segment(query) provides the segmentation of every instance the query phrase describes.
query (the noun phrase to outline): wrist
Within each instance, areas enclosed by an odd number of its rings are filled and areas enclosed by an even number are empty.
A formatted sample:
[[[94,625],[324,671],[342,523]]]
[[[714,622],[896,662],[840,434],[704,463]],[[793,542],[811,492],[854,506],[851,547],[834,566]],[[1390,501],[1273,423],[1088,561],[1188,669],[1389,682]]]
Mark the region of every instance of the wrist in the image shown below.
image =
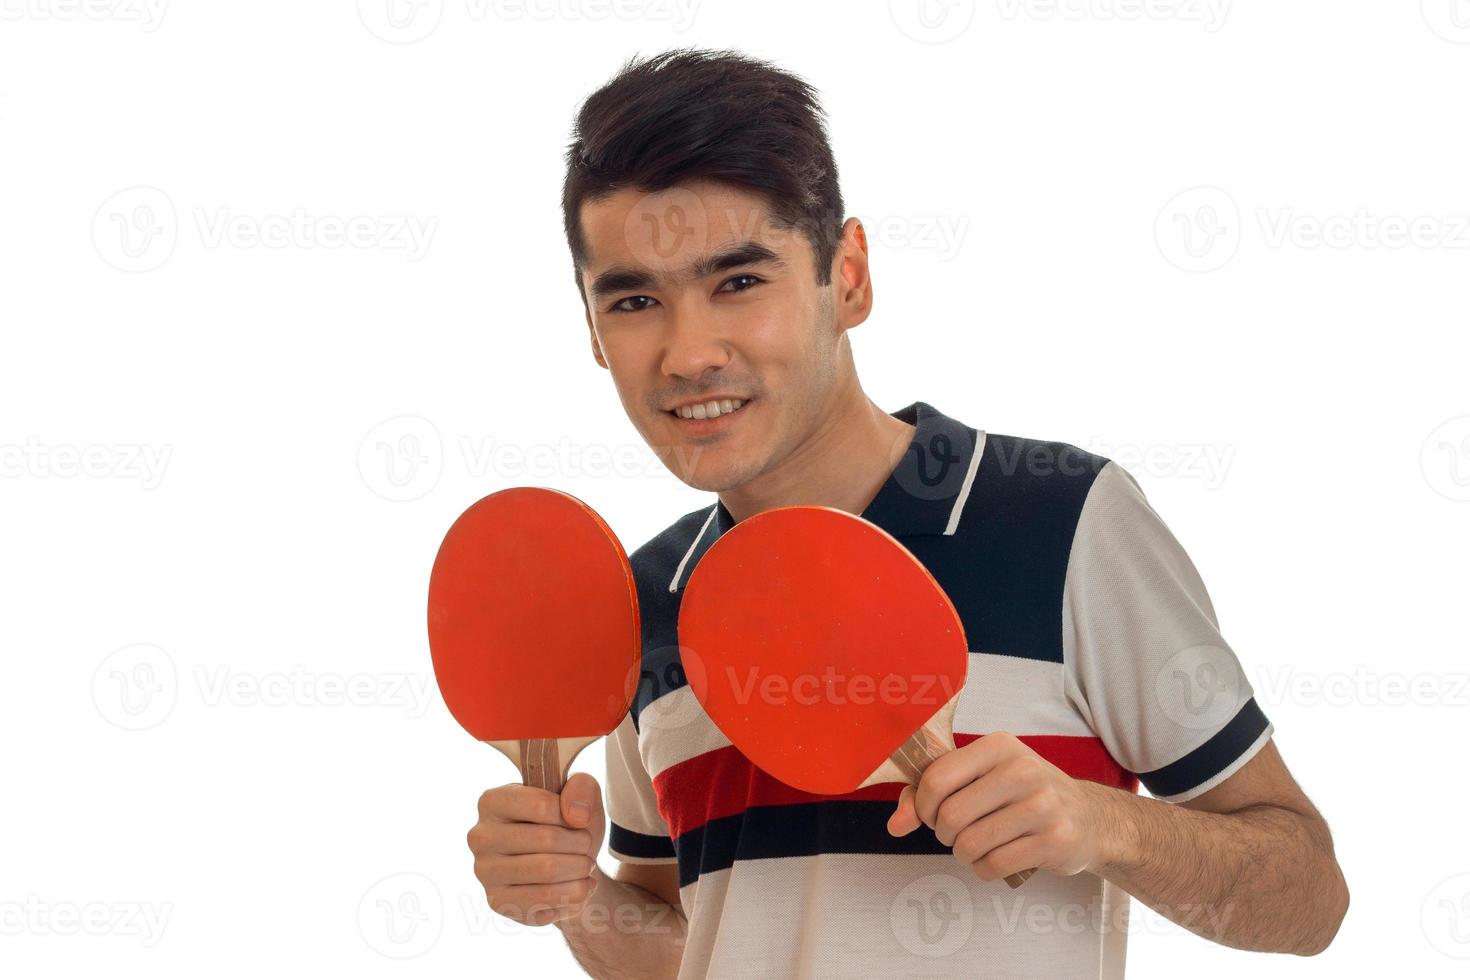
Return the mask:
[[[1080,784],[1087,802],[1092,840],[1092,857],[1084,870],[1105,878],[1110,872],[1136,865],[1140,859],[1139,826],[1136,809],[1137,799],[1132,794],[1084,779]]]
[[[616,880],[604,872],[599,863],[594,858],[594,864],[588,876],[593,879],[594,887],[575,915],[556,920],[552,923],[565,934],[574,932],[581,933],[587,930],[589,911],[598,906],[605,907],[612,903],[609,898],[610,889],[617,884]]]

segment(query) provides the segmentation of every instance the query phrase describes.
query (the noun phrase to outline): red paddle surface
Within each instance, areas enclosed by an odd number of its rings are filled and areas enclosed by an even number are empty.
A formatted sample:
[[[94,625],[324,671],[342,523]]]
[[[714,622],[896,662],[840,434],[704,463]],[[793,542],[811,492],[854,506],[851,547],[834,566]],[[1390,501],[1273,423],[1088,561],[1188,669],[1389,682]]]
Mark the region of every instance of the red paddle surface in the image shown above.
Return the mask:
[[[623,547],[599,516],[574,496],[543,488],[517,487],[490,494],[467,509],[450,528],[437,555],[430,578],[428,610],[429,641],[436,679],[450,712],[464,728],[481,741],[602,736],[613,730],[626,712],[638,680],[641,640],[634,578]]]
[[[796,789],[831,795],[852,792],[963,687],[969,663],[962,623],[947,596],[920,562],[894,538],[867,520],[829,507],[802,506],[773,509],[743,520],[720,537],[699,561],[686,586],[678,621],[679,646],[691,688],[716,726],[758,767]]]

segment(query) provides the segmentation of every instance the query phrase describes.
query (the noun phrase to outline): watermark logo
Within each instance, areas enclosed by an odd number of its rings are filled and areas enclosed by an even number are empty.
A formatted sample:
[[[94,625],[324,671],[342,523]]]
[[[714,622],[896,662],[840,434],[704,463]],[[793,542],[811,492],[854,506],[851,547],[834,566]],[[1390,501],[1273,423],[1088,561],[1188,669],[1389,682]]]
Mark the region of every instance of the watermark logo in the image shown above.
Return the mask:
[[[567,21],[575,20],[602,21],[610,20],[668,22],[675,33],[682,33],[692,25],[698,6],[698,0],[465,0],[469,18],[478,22],[491,14],[498,20],[509,21],[527,19],[542,21],[556,19]]]
[[[601,22],[609,20],[667,22],[675,33],[681,33],[691,26],[697,12],[698,0],[464,0],[463,4],[454,6],[455,13],[471,23],[493,20],[501,22],[522,21],[586,21]],[[372,35],[386,42],[399,45],[415,43],[435,32],[443,19],[445,0],[358,0],[358,18]]]
[[[108,21],[137,24],[144,33],[151,33],[161,26],[168,0],[0,0],[0,21],[74,21],[81,19],[96,22]]]
[[[438,217],[403,214],[357,215],[314,214],[299,206],[287,213],[245,214],[226,207],[193,207],[188,213],[199,245],[206,249],[340,250],[400,252],[411,262],[423,259],[438,228]],[[92,238],[99,255],[111,266],[125,272],[146,272],[158,268],[172,256],[182,234],[178,212],[169,196],[157,187],[137,186],[114,193],[97,210],[92,221]]]
[[[298,206],[288,214],[255,215],[238,213],[226,208],[194,208],[195,223],[202,244],[211,250],[225,246],[242,250],[257,248],[314,250],[347,248],[362,250],[402,251],[410,262],[424,258],[438,224],[438,217],[410,215],[315,215]]]
[[[1238,709],[1244,680],[1237,660],[1227,648],[1209,644],[1199,644],[1179,651],[1167,660],[1156,675],[1155,694],[1163,713],[1182,728],[1197,731],[1216,731],[1229,721]]]
[[[1360,707],[1470,708],[1470,675],[1463,672],[1422,672],[1418,673],[1380,672],[1360,664],[1349,670],[1336,670],[1325,672],[1302,672],[1288,666],[1272,667],[1262,666],[1255,674],[1257,699],[1264,705],[1291,703],[1299,706]]]
[[[443,443],[437,428],[428,420],[418,416],[405,415],[385,420],[365,435],[358,448],[358,469],[364,484],[375,493],[387,500],[401,502],[419,499],[431,491],[438,483],[443,467]]]
[[[929,959],[942,958],[953,954],[968,942],[974,926],[973,902],[968,885],[958,878],[947,874],[935,874],[918,879],[901,890],[890,903],[890,924],[894,936],[905,949],[914,955]]]
[[[1051,21],[1168,21],[1200,24],[1207,33],[1213,33],[1223,28],[1230,9],[1231,0],[997,0],[1002,19],[1013,21],[1022,16],[1032,20]]]
[[[1459,44],[1470,43],[1470,0],[1421,0],[1421,12],[1425,21],[1434,33],[1445,40]]]
[[[384,420],[367,433],[358,447],[358,472],[365,486],[388,501],[407,501],[421,498],[433,490],[446,468],[476,480],[519,484],[588,479],[671,479],[674,472],[687,472],[697,464],[704,447],[667,446],[642,443],[587,443],[562,435],[553,441],[526,442],[489,435],[460,433],[444,440],[435,424],[423,417],[407,415]]]
[[[1270,208],[1254,208],[1255,223],[1262,244],[1268,249],[1395,250],[1406,248],[1425,250],[1470,250],[1470,214],[1418,215],[1383,213],[1360,207],[1349,212],[1313,214],[1301,212],[1287,205]],[[1233,259],[1245,230],[1236,201],[1220,187],[1199,187],[1177,194],[1158,214],[1154,232],[1161,254],[1173,265],[1188,272],[1212,272]]]
[[[693,691],[708,689],[708,673],[702,658],[692,648],[685,646],[663,646],[646,652],[641,663],[636,700],[643,706],[638,715],[640,731],[649,730],[670,732],[682,729],[705,717],[703,708]]]
[[[922,43],[937,44],[953,40],[965,32],[973,21],[976,7],[975,0],[889,0],[890,16],[896,27],[909,38]]]
[[[1008,897],[998,894],[991,894],[991,904],[1002,935],[1105,935],[1110,933],[1160,935],[1176,935],[1187,931],[1218,941],[1225,936],[1235,910],[1234,904],[1219,906],[1208,903],[1186,903],[1133,908],[1134,902],[1104,902],[1101,891],[1085,902],[1056,903],[1049,901],[1036,901],[1022,890]]]
[[[135,644],[115,651],[107,656],[95,670],[92,681],[92,697],[99,714],[114,725],[127,730],[144,730],[158,725],[170,715],[178,699],[178,674],[172,658],[161,648],[148,644]]]
[[[754,665],[742,671],[733,666],[725,666],[721,691],[729,691],[734,703],[740,705],[762,704],[779,706],[852,705],[864,706],[880,704],[898,707],[913,705],[944,706],[958,694],[951,677],[932,674],[907,674],[894,671],[883,674],[841,672],[834,665],[827,665],[821,673],[763,671]],[[709,690],[699,676],[691,670],[690,683],[697,691]],[[690,648],[681,646],[681,652],[692,654]]]
[[[82,934],[93,936],[116,936],[139,939],[144,948],[154,948],[160,941],[173,912],[173,903],[108,902],[96,901],[80,903],[70,901],[50,902],[31,894],[24,901],[0,901],[0,936],[71,936]]]
[[[1155,221],[1155,239],[1160,252],[1170,263],[1187,272],[1209,272],[1221,268],[1233,258],[1240,243],[1241,229],[1239,209],[1231,195],[1219,187],[1202,186],[1183,191],[1170,200],[1160,211]]]
[[[177,213],[169,196],[157,187],[135,186],[118,192],[103,202],[94,215],[92,226],[92,241],[102,259],[120,271],[132,273],[149,271],[162,265],[173,253],[178,237]]]
[[[1361,207],[1350,214],[1321,215],[1301,214],[1289,207],[1273,209],[1257,208],[1257,219],[1265,244],[1274,250],[1289,246],[1299,249],[1327,248],[1334,249],[1397,249],[1409,246],[1421,249],[1470,249],[1470,216],[1426,216],[1380,215]]]
[[[1425,441],[1421,450],[1421,470],[1426,481],[1433,490],[1448,499],[1456,501],[1470,501],[1470,414],[1447,420],[1432,431]]]
[[[625,219],[624,230],[625,242],[636,261],[652,268],[665,268],[676,262],[677,256],[685,252],[699,253],[705,249],[709,222],[702,198],[686,188],[674,187],[643,196],[629,211]]]
[[[239,672],[226,665],[194,665],[193,681],[206,707],[318,707],[389,708],[402,709],[409,719],[422,717],[431,702],[434,688],[428,675],[396,672],[361,672],[347,675],[309,671],[300,664],[288,670],[259,673]]]
[[[444,911],[442,896],[436,884],[424,875],[415,873],[400,873],[382,879],[367,890],[359,903],[358,914],[359,931],[368,946],[383,956],[394,959],[406,959],[420,956],[434,946],[443,931]]]
[[[436,689],[429,674],[396,672],[318,673],[299,665],[284,671],[242,672],[223,664],[194,664],[189,678],[200,703],[207,708],[295,707],[310,708],[387,708],[401,710],[411,719],[421,718],[435,699]],[[110,653],[95,670],[92,681],[93,702],[102,718],[128,731],[154,728],[169,717],[180,699],[181,681],[175,663],[167,652],[152,644],[136,644]]]
[[[358,0],[357,6],[359,18],[368,31],[383,41],[395,44],[407,44],[416,42],[428,36],[437,28],[443,13],[443,0]]]
[[[1428,893],[1421,907],[1421,927],[1431,946],[1445,956],[1455,959],[1470,959],[1470,873],[1461,873],[1442,880]]]
[[[1142,473],[1154,478],[1179,478],[1199,481],[1206,490],[1217,489],[1224,484],[1238,448],[1232,445],[1169,443],[1143,445],[1110,443],[1100,437],[1092,437],[1088,443],[1088,451],[1110,460],[1130,473]]]
[[[977,447],[978,435],[967,429],[958,429],[953,432],[942,430],[932,432],[927,439],[920,439],[917,432],[905,431],[899,438],[911,440],[904,458],[892,472],[896,484],[913,497],[928,501],[958,498]]]
[[[871,225],[871,238],[887,248],[933,251],[940,261],[949,261],[958,255],[964,244],[970,224],[969,215],[916,215],[883,216]]]
[[[72,444],[47,444],[32,436],[21,444],[0,444],[0,478],[61,478],[124,479],[137,480],[142,489],[151,490],[159,487],[173,450],[173,445],[156,446],[137,444],[92,444],[80,446]]]

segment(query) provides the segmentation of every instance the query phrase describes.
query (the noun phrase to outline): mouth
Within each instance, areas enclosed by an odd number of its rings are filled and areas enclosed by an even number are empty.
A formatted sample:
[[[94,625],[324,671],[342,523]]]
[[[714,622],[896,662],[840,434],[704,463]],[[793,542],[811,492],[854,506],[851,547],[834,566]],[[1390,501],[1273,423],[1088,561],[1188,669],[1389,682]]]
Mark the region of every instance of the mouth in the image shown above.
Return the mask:
[[[752,399],[718,399],[712,401],[665,412],[677,423],[693,430],[700,431],[720,426],[745,412]]]

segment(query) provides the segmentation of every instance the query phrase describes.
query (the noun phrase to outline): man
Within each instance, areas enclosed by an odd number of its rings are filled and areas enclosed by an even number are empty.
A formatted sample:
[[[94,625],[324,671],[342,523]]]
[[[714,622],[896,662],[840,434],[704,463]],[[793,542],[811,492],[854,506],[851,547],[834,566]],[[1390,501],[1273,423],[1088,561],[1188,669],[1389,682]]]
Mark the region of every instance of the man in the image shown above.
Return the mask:
[[[644,626],[643,680],[631,712],[607,743],[607,801],[592,776],[574,774],[561,795],[513,785],[486,791],[468,843],[494,910],[530,925],[557,924],[586,969],[597,977],[1010,975],[1121,976],[1129,894],[1207,939],[1247,949],[1316,954],[1332,941],[1349,899],[1326,824],[1289,775],[1192,564],[1124,469],[1070,446],[979,432],[922,401],[888,414],[866,397],[859,383],[846,331],[866,321],[873,299],[864,226],[844,217],[836,172],[814,91],[773,66],[728,52],[678,51],[631,63],[581,107],[564,188],[565,223],[596,362],[608,370],[629,419],[686,484],[718,493],[717,503],[686,515],[632,554]],[[864,515],[902,541],[943,585],[963,618],[972,663],[955,719],[957,749],[930,766],[916,790],[891,784],[841,798],[802,795],[756,770],[708,721],[682,678],[675,627],[682,587],[709,545],[738,521],[772,507],[817,503]],[[999,879],[1032,866],[1041,871],[1013,893]],[[614,875],[595,863],[608,824]]]

